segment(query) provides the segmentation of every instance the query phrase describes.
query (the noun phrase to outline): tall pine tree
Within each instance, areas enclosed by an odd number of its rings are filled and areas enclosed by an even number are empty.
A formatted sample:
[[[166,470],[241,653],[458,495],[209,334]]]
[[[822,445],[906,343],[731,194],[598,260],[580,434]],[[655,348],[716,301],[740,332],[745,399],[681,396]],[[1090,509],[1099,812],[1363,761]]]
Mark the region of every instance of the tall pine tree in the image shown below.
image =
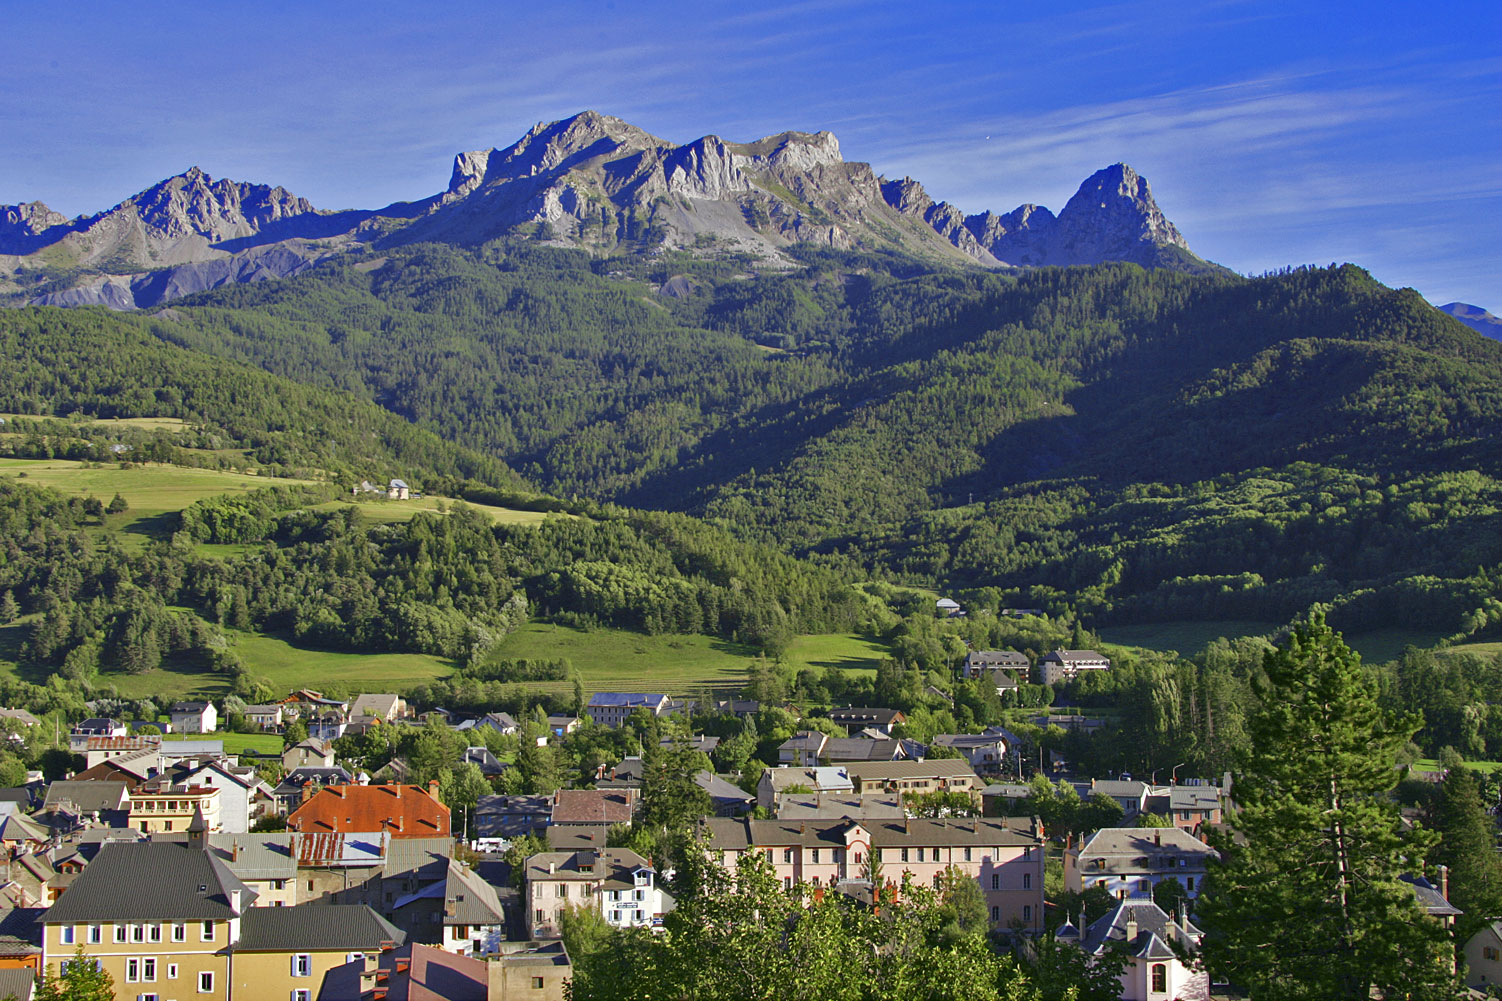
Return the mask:
[[[1218,841],[1222,855],[1201,898],[1196,918],[1207,931],[1203,954],[1209,967],[1245,988],[1255,1001],[1369,1001],[1375,989],[1386,998],[1434,998],[1454,995],[1448,931],[1420,911],[1411,886],[1400,881],[1401,874],[1419,871],[1435,837],[1421,830],[1405,833],[1390,793],[1396,783],[1395,757],[1420,724],[1416,716],[1391,714],[1378,707],[1375,683],[1363,672],[1358,659],[1316,612],[1264,659],[1266,681],[1257,686],[1262,706],[1248,723],[1251,745],[1232,789],[1240,808],[1230,822],[1238,838]]]
[[[1450,901],[1464,913],[1457,923],[1457,939],[1463,943],[1475,932],[1502,914],[1502,859],[1498,859],[1494,823],[1485,808],[1477,774],[1463,767],[1452,767],[1446,775],[1433,811],[1433,822],[1442,839],[1430,858],[1434,864],[1449,866]]]

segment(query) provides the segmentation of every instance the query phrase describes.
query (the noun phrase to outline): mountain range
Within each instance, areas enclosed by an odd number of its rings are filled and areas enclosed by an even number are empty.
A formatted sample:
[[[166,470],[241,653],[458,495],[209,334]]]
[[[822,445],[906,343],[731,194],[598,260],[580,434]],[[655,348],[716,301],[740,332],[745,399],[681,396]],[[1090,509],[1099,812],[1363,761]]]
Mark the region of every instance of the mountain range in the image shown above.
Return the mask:
[[[448,188],[429,197],[370,210],[325,211],[281,188],[212,178],[197,167],[165,180],[99,214],[68,220],[39,201],[0,207],[0,292],[16,304],[142,308],[222,285],[293,276],[342,253],[427,242],[472,246],[515,234],[600,251],[656,246],[707,255],[740,254],[767,264],[788,265],[787,249],[797,245],[901,253],[921,259],[996,268],[1094,264],[1116,260],[1196,272],[1218,270],[1191,253],[1184,238],[1157,206],[1147,180],[1120,162],[1092,174],[1058,214],[1029,203],[1007,212],[966,214],[951,203],[934,201],[917,180],[882,178],[869,164],[845,161],[833,133],[787,132],[742,144],[708,136],[677,146],[617,118],[586,111],[562,121],[539,124],[511,146],[457,154]]]
[[[1460,302],[1451,302],[1438,307],[1443,312],[1451,316],[1480,333],[1495,340],[1502,340],[1502,319],[1480,307]]]

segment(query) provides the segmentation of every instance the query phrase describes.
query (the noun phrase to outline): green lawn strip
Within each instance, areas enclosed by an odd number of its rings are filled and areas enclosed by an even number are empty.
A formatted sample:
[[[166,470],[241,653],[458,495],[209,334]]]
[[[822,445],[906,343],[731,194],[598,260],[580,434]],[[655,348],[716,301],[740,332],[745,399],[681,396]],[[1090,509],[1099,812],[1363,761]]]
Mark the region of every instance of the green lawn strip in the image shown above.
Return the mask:
[[[757,652],[752,648],[705,635],[649,635],[614,629],[583,630],[549,623],[532,622],[511,635],[498,646],[492,656],[501,659],[566,659],[580,675],[587,691],[633,691],[660,692],[677,696],[700,688],[723,696],[743,687]],[[553,682],[530,682],[527,687],[543,691],[571,691],[572,680]]]
[[[1466,761],[1465,765],[1467,769],[1480,773],[1490,773],[1502,769],[1502,762],[1488,761]],[[1437,759],[1418,759],[1413,766],[1414,770],[1420,771],[1439,772],[1442,767]]]
[[[489,516],[495,523],[511,525],[534,525],[542,523],[548,516],[569,517],[575,516],[547,512],[513,509],[434,496],[425,496],[404,501],[386,500],[363,500],[356,504],[363,520],[373,523],[394,523],[407,521],[420,512],[436,512],[441,505],[446,509],[461,503]],[[319,505],[314,509],[333,509],[347,505],[348,500]]]
[[[809,668],[820,670],[829,667],[873,674],[881,660],[891,656],[890,648],[874,637],[851,634],[814,634],[795,637],[781,657],[781,662],[798,670]]]
[[[414,653],[356,653],[299,647],[280,637],[227,630],[235,651],[253,675],[266,678],[275,690],[326,686],[332,684],[342,685],[353,691],[386,691],[452,675],[456,665],[438,656]]]
[[[1342,637],[1348,646],[1360,654],[1364,662],[1373,664],[1386,663],[1397,659],[1406,647],[1411,646],[1421,649],[1433,648],[1447,634],[1440,629],[1420,630],[1401,628],[1390,628],[1356,633],[1345,633]]]
[[[225,752],[229,754],[240,754],[248,751],[259,753],[280,753],[283,749],[283,737],[278,734],[246,734],[226,732],[216,732],[208,734],[164,734],[164,741],[203,740],[223,740]]]

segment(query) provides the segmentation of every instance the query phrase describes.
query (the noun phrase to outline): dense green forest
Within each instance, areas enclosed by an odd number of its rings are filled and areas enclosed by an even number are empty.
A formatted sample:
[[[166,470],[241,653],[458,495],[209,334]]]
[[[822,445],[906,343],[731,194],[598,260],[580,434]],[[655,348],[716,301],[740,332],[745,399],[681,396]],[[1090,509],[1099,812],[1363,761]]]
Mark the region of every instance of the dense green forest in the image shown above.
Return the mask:
[[[1078,612],[1094,624],[1231,617],[1280,622],[1319,602],[1339,628],[1419,625],[1458,637],[1487,635],[1502,624],[1497,422],[1502,415],[1502,349],[1431,308],[1411,290],[1390,291],[1353,266],[1299,269],[1252,279],[1146,270],[1129,264],[1000,273],[948,270],[894,256],[799,249],[800,267],[758,275],[746,260],[672,255],[604,258],[515,240],[468,249],[424,244],[324,266],[294,279],[218,288],[145,316],[37,309],[0,313],[0,346],[14,363],[0,372],[0,408],[20,413],[182,417],[192,428],[180,441],[219,451],[150,455],[175,461],[254,462],[340,481],[399,474],[451,495],[528,489],[512,469],[552,495],[694,514],[738,537],[811,559],[847,578],[890,579],[963,590],[986,603]],[[531,588],[534,603],[588,609],[639,586],[596,567],[561,566]],[[5,436],[11,454],[97,456],[104,443],[71,426]],[[719,619],[695,597],[654,595],[674,624]],[[663,624],[610,613],[604,619],[644,628]],[[680,294],[656,291],[671,276]]]

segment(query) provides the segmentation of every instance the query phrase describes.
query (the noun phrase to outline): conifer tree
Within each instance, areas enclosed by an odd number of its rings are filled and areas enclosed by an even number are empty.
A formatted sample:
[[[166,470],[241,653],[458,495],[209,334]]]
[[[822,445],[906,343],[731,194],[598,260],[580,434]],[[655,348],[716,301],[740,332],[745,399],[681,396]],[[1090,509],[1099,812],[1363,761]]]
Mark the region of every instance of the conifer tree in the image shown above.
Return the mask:
[[[1195,917],[1207,932],[1203,951],[1209,967],[1246,989],[1254,1001],[1369,1001],[1375,991],[1388,998],[1435,998],[1453,995],[1447,930],[1419,910],[1412,888],[1398,877],[1419,871],[1436,838],[1422,829],[1405,833],[1390,793],[1396,783],[1395,755],[1420,725],[1417,716],[1391,714],[1378,706],[1376,684],[1363,672],[1358,658],[1316,612],[1264,659],[1266,681],[1257,686],[1262,705],[1249,723],[1250,749],[1232,787],[1239,809],[1230,822],[1239,839],[1218,839],[1223,861],[1213,867]]]
[[[1465,914],[1457,921],[1457,940],[1464,943],[1476,931],[1502,914],[1502,860],[1497,857],[1494,826],[1481,797],[1478,775],[1463,767],[1453,767],[1447,773],[1434,808],[1434,825],[1442,837],[1432,856],[1433,864],[1449,866],[1450,901]]]

